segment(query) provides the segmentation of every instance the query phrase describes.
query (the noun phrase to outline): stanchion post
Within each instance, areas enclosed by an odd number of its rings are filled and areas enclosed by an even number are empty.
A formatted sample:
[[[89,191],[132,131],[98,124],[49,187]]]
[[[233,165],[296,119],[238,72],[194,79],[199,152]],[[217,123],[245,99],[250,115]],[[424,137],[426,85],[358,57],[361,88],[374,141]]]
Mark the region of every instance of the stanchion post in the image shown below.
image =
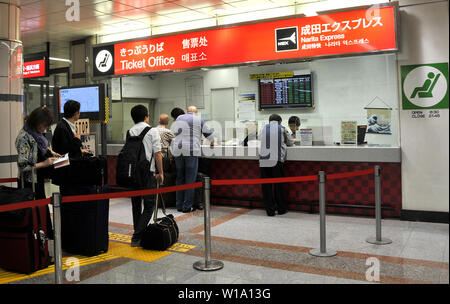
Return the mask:
[[[381,235],[381,170],[380,166],[376,165],[375,168],[374,178],[375,180],[375,206],[376,228],[376,236],[375,238],[371,237],[366,239],[366,242],[373,244],[379,245],[383,245],[392,243],[392,240],[385,238],[383,239]]]
[[[204,228],[205,250],[205,261],[198,261],[193,264],[194,268],[201,271],[211,271],[218,270],[222,269],[224,265],[221,261],[215,260],[211,260],[211,241],[210,210],[210,197],[211,181],[209,177],[204,177],[203,180],[204,207]]]
[[[323,257],[328,257],[335,256],[338,252],[326,248],[326,205],[325,198],[326,194],[325,189],[326,177],[324,171],[319,171],[319,201],[320,223],[320,249],[316,249],[310,250],[310,254],[314,256]]]
[[[60,193],[53,193],[52,198],[53,211],[54,233],[54,249],[55,271],[55,284],[62,284],[62,258],[61,235],[61,197]]]

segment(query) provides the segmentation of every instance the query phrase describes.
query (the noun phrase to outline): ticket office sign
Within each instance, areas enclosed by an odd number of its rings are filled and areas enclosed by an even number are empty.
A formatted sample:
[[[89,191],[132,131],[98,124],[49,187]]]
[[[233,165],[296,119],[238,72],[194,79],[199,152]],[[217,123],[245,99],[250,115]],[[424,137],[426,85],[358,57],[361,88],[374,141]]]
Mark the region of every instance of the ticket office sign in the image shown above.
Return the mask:
[[[256,62],[346,54],[357,54],[370,52],[389,51],[397,50],[396,33],[396,27],[397,5],[388,5],[372,9],[358,10],[308,17],[289,19],[221,28],[142,40],[114,44],[113,59],[114,75],[118,75],[193,68],[208,66],[228,65],[251,62]],[[102,45],[94,48],[94,53],[98,53]]]

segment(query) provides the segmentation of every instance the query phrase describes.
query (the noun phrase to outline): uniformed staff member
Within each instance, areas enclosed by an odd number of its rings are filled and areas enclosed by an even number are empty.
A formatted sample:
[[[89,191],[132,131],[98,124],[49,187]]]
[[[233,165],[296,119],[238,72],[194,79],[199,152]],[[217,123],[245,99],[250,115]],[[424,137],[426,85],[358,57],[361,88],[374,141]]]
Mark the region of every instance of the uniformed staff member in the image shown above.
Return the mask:
[[[296,134],[301,124],[299,117],[295,116],[291,116],[288,121],[288,125],[291,132],[291,138],[295,141],[299,141],[300,138],[296,138],[297,134]]]

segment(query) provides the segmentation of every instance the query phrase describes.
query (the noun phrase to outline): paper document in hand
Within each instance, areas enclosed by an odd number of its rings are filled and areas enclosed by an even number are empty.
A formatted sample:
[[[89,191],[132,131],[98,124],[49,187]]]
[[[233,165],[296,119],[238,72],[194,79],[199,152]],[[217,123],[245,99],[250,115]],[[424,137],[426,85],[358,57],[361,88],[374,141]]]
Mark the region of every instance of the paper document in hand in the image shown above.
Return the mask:
[[[71,164],[70,163],[68,152],[63,157],[56,159],[53,163],[55,169],[58,168],[66,166]]]

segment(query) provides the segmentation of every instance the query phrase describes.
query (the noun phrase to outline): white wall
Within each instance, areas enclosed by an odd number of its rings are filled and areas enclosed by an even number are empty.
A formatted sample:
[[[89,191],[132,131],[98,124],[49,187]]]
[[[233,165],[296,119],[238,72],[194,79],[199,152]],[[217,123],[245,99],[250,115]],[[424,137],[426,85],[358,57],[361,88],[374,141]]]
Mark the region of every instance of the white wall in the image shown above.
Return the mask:
[[[403,209],[449,212],[449,109],[440,109],[440,118],[428,119],[411,119],[411,110],[400,110],[402,160],[402,189]],[[401,65],[449,62],[449,13],[448,1],[403,7],[400,8],[400,44],[401,50],[398,56],[399,76]]]
[[[129,76],[127,77],[122,77],[122,98],[141,98],[145,99],[158,98],[159,94],[159,79],[154,76]]]
[[[199,76],[203,77],[203,83],[204,99],[205,109],[199,109],[200,114],[211,114],[211,89],[231,88],[235,88],[239,86],[239,79],[238,68],[224,68],[222,69],[213,69],[205,71],[201,71],[178,73],[171,73],[158,75],[160,84],[160,94],[155,107],[155,114],[163,112],[170,114],[170,110],[174,107],[179,107],[185,110],[189,105],[186,104],[185,79],[192,76]]]

